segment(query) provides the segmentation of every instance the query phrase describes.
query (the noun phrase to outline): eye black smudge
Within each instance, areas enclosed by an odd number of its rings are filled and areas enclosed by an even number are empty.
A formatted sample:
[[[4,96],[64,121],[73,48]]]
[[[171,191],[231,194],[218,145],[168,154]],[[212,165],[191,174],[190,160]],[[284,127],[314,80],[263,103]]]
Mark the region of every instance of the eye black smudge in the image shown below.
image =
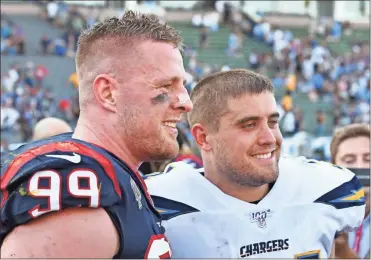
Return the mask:
[[[168,101],[169,99],[169,98],[168,94],[164,93],[162,94],[161,94],[151,99],[152,103],[152,104],[156,105],[158,104],[162,104]]]

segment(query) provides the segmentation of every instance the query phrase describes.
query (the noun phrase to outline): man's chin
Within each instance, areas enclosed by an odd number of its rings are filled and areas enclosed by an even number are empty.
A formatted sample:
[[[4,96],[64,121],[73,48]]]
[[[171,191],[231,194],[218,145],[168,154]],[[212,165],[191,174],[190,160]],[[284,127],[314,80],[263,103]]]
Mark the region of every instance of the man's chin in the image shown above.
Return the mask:
[[[262,171],[261,173],[263,174],[265,183],[267,184],[275,182],[278,178],[279,173],[277,168],[273,168],[275,169],[271,169],[268,171]]]
[[[150,156],[150,161],[163,161],[175,159],[178,156],[179,152],[179,146],[175,146],[177,147],[169,147],[165,150],[160,151]]]

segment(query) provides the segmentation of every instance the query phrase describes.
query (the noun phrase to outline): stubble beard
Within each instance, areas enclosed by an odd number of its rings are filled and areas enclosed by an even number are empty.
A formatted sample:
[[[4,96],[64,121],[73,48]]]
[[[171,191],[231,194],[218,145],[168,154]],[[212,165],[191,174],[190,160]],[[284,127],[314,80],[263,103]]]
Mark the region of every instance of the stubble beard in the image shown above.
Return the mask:
[[[227,178],[231,183],[235,183],[239,186],[248,187],[258,187],[267,184],[272,183],[276,181],[279,175],[279,171],[278,166],[279,158],[278,154],[274,166],[270,166],[266,168],[258,169],[261,167],[256,167],[250,162],[243,159],[239,161],[235,160],[230,156],[223,152],[218,149],[218,155],[216,159],[216,163],[220,173],[227,177]]]
[[[141,114],[138,112],[132,111],[129,113],[125,113],[121,114],[120,119],[120,124],[119,128],[121,132],[122,130],[124,139],[126,139],[129,146],[128,148],[134,151],[138,156],[142,160],[147,162],[156,161],[163,161],[175,158],[179,152],[179,146],[176,140],[171,143],[165,135],[162,129],[158,129],[155,131],[150,131],[137,120]]]

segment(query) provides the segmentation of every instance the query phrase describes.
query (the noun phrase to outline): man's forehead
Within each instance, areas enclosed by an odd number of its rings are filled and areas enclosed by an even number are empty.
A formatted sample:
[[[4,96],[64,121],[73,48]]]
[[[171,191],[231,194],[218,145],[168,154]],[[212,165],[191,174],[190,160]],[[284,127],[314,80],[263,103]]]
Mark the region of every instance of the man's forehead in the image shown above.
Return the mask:
[[[339,149],[338,152],[339,155],[352,155],[356,156],[361,155],[369,155],[370,153],[370,151],[364,150],[366,151],[362,151],[355,149],[349,149],[348,147],[344,147],[344,149]]]
[[[273,110],[269,112],[265,113],[261,113],[250,111],[234,111],[227,109],[225,109],[221,116],[223,118],[232,123],[244,122],[245,121],[262,119],[279,118],[279,113],[277,110]]]
[[[157,63],[158,64],[149,63],[145,62],[142,66],[139,66],[139,71],[144,78],[151,81],[155,84],[168,83],[174,81],[185,81],[186,77],[186,73],[185,71],[182,63],[178,64],[175,63],[171,64],[167,64],[163,66],[160,66],[163,64]]]
[[[165,61],[168,59],[180,61],[183,59],[179,49],[173,46],[171,43],[154,41],[148,40],[146,40],[135,46],[135,49],[143,55],[143,57],[146,61],[150,61],[154,63]],[[157,58],[162,58],[160,59]]]
[[[363,141],[361,145],[357,141],[360,138],[368,139],[371,140],[368,137],[364,136],[356,136],[358,137],[354,137],[348,138],[342,141],[338,146],[338,151],[336,152],[343,154],[359,154],[370,153],[369,141],[363,144],[365,144],[366,145],[362,145],[363,143]],[[353,148],[355,144],[355,142],[357,142],[357,149],[349,149],[350,147]]]
[[[255,95],[247,94],[248,97],[233,98],[233,97],[227,99],[224,115],[229,118],[232,119],[240,117],[244,115],[249,116],[265,117],[269,117],[273,114],[278,113],[277,106],[273,94],[272,95],[272,102],[266,103],[263,110],[258,109],[253,102],[248,102],[253,99],[248,99],[259,95]]]
[[[157,74],[159,75],[154,75],[153,79],[154,84],[161,84],[161,83],[165,84],[171,83],[175,81],[180,81],[185,82],[186,76],[186,74],[184,73],[166,73],[168,74],[162,73]]]

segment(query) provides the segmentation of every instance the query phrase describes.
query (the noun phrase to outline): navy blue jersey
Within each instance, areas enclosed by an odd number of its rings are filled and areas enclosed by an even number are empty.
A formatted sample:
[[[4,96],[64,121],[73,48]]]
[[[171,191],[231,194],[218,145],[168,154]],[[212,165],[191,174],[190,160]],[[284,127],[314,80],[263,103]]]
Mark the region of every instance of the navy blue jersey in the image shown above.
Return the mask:
[[[104,208],[111,218],[117,228],[120,238],[120,246],[119,251],[115,258],[170,258],[170,250],[169,245],[164,235],[164,229],[161,225],[161,219],[159,213],[155,210],[142,178],[111,153],[97,146],[71,138],[71,134],[64,134],[27,144],[9,153],[7,157],[2,158],[1,175],[1,222],[0,247],[7,234],[11,232],[14,228],[42,215],[51,212],[71,207],[79,207]]]

